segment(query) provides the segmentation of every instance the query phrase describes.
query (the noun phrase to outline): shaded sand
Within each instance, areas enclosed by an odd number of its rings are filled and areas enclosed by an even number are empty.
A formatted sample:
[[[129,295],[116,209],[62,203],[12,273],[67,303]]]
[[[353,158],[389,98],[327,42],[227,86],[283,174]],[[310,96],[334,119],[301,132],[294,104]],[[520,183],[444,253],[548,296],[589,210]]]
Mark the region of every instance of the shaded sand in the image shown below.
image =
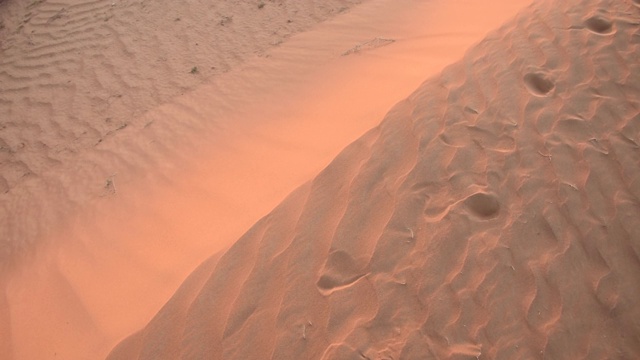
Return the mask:
[[[2,196],[3,267],[2,282],[9,282],[0,302],[0,318],[2,329],[2,354],[12,354],[15,359],[46,358],[101,358],[124,336],[144,326],[161,307],[190,272],[209,255],[225,248],[294,189],[320,171],[343,147],[380,121],[386,111],[424,80],[461,56],[466,48],[529,1],[505,1],[487,5],[478,0],[449,3],[387,0],[371,1],[297,36],[259,56],[252,57],[194,90],[138,117],[131,117],[101,138],[47,170],[33,174]],[[144,109],[145,103],[127,102],[133,115]],[[150,76],[162,84],[164,69],[158,66]],[[46,148],[31,150],[33,159],[46,153]],[[489,11],[485,17],[475,16],[484,9]],[[20,256],[26,249],[30,255],[26,260]],[[90,108],[102,115],[107,109]]]
[[[497,358],[620,358],[631,359],[640,357],[640,310],[635,303],[640,294],[640,106],[639,9],[631,1],[575,0],[538,2],[469,51],[462,60],[422,86],[389,112],[382,123],[345,149],[328,167],[256,224],[225,253],[202,264],[144,329],[125,340],[110,354],[110,359],[212,358],[255,359],[323,358],[352,359]]]

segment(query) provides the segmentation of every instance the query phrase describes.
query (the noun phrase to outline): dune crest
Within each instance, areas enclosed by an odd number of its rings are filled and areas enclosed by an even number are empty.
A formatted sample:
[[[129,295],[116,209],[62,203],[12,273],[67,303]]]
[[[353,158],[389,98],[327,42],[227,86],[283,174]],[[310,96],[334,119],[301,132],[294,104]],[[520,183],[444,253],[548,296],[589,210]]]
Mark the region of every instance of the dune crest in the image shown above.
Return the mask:
[[[505,358],[637,358],[640,354],[640,308],[634,305],[640,294],[640,114],[640,37],[640,12],[635,1],[573,0],[537,2],[470,50],[464,58],[421,87],[389,112],[382,123],[345,149],[328,167],[255,225],[224,254],[202,265],[146,327],[112,350],[110,359],[210,358],[241,359],[272,358],[344,359]]]
[[[379,0],[367,2],[286,41],[170,101],[133,118],[94,147],[81,150],[73,159],[27,180],[0,197],[0,235],[3,272],[0,281],[5,296],[0,299],[0,326],[4,335],[0,352],[16,359],[48,358],[99,358],[106,354],[121,338],[147,324],[194,268],[211,254],[227,247],[292,191],[319,172],[345,146],[377,123],[391,106],[415,89],[422,81],[461,57],[471,44],[480,41],[489,30],[510,17],[530,0],[504,0],[487,4],[481,1],[441,2]],[[386,46],[368,46],[352,56],[341,56],[346,50],[366,44]],[[163,84],[163,68],[156,68],[155,78]],[[350,287],[351,280],[338,275],[337,282]],[[251,10],[246,13],[260,17],[264,12]],[[42,155],[46,149],[39,149],[29,155]],[[327,2],[313,2],[312,6],[326,6]],[[328,293],[338,288],[329,283]],[[180,21],[195,21],[183,16]],[[140,12],[131,15],[148,16]]]

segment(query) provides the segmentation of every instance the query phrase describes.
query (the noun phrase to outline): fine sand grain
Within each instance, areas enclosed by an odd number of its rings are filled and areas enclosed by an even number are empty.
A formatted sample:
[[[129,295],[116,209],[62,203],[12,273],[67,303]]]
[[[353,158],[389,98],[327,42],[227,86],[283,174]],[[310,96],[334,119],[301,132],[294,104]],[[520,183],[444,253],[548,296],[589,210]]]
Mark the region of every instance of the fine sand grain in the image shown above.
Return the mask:
[[[238,359],[341,359],[510,358],[589,359],[640,357],[640,308],[635,305],[640,294],[640,142],[640,10],[636,2],[620,0],[538,1],[469,51],[464,58],[424,84],[387,114],[383,122],[346,148],[318,176],[294,192],[272,212],[260,220],[226,252],[203,263],[145,328],[126,339],[111,352],[110,359],[213,358]]]

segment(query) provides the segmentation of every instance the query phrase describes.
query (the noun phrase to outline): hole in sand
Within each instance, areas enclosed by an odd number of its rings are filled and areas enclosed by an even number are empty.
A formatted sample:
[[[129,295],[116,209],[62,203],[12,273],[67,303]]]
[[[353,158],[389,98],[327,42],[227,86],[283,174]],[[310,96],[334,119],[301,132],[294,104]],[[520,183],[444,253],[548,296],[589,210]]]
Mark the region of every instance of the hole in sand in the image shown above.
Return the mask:
[[[486,218],[490,218],[495,217],[499,210],[500,206],[495,196],[490,194],[482,193],[477,193],[468,197],[465,201],[465,205],[475,214],[481,217]]]
[[[546,75],[539,73],[530,73],[526,75],[525,74],[524,79],[525,85],[529,92],[537,96],[544,96],[553,90],[555,86],[553,82],[548,79]]]
[[[585,24],[588,29],[593,32],[599,34],[607,35],[613,33],[613,25],[611,21],[607,19],[597,15],[595,15],[585,20]]]
[[[317,286],[322,293],[328,293],[350,286],[366,275],[366,274],[359,272],[355,261],[347,252],[341,251],[335,251],[330,253],[323,273],[317,282]]]

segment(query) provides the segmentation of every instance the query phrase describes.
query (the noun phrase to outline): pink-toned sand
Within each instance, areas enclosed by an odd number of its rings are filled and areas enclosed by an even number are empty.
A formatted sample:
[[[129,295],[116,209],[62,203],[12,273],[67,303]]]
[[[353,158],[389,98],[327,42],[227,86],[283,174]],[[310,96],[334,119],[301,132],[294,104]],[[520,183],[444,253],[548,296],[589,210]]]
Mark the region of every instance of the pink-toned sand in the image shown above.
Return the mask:
[[[640,356],[640,315],[633,305],[640,292],[640,196],[639,3],[631,1],[537,1],[497,31],[489,32],[529,2],[439,2],[371,0],[347,10],[344,2],[265,2],[263,6],[221,6],[226,17],[215,23],[196,1],[171,21],[185,25],[179,30],[167,26],[169,4],[90,3],[101,11],[45,2],[0,4],[30,19],[12,36],[3,35],[3,53],[19,59],[0,63],[3,102],[12,117],[0,138],[8,144],[2,167],[8,190],[2,197],[4,250],[0,312],[0,352],[7,358],[102,358],[127,334],[132,334],[110,353],[111,359],[206,358],[396,358],[634,358]],[[58,90],[66,59],[35,69],[27,65],[29,41],[65,38],[78,40],[46,45],[51,58],[87,50],[77,85],[81,90],[70,95]],[[73,50],[65,49],[102,28],[94,21],[101,12],[117,11],[100,21],[119,24],[104,49],[96,39]],[[220,35],[201,53],[177,40],[201,36],[205,29]],[[94,105],[102,91],[125,100],[114,109]],[[143,62],[162,53],[175,56],[167,69]],[[207,59],[225,59],[229,65],[221,72],[205,73]],[[59,37],[34,36],[66,18]],[[302,21],[284,35],[269,27]],[[126,76],[100,76],[101,71],[127,68]],[[104,117],[117,119],[113,129],[97,127]],[[105,56],[115,42],[128,51]],[[198,71],[191,75],[188,55],[193,55]],[[148,35],[156,32],[159,46],[149,46]],[[266,43],[265,31],[281,38]],[[465,50],[488,33],[487,37],[463,56]],[[460,58],[440,75],[420,84]],[[290,33],[308,29],[280,43]],[[99,130],[82,133],[85,125]]]

